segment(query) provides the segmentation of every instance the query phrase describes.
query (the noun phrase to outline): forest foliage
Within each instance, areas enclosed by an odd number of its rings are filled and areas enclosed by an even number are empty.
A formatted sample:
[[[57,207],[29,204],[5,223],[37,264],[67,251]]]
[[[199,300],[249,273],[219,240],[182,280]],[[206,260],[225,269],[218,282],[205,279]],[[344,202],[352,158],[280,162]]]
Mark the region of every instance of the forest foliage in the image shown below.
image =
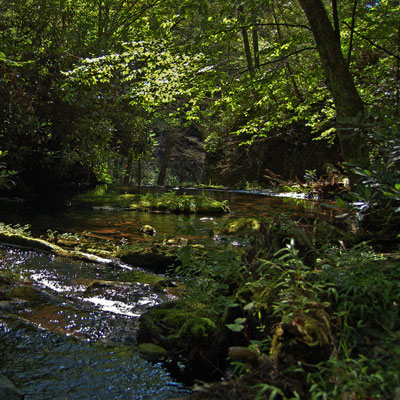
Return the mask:
[[[0,0],[0,189],[47,191],[59,183],[124,182],[135,162],[139,169],[154,156],[159,133],[199,131],[206,150],[213,158],[226,157],[228,170],[238,161],[231,155],[244,151],[251,159],[261,141],[281,137],[295,147],[305,142],[304,133],[333,152],[338,150],[346,173],[350,175],[353,193],[336,203],[343,208],[343,227],[319,226],[320,220],[303,227],[301,218],[294,222],[276,215],[254,227],[255,234],[245,238],[251,245],[242,252],[213,252],[211,256],[191,254],[189,247],[181,249],[181,265],[175,273],[185,276],[188,296],[179,303],[183,309],[171,308],[172,316],[163,311],[165,322],[189,336],[194,332],[195,342],[220,328],[230,332],[233,344],[251,344],[291,371],[274,366],[265,370],[270,375],[258,377],[258,398],[291,398],[344,399],[392,398],[399,387],[398,345],[400,336],[398,258],[380,254],[362,240],[371,240],[379,251],[397,247],[400,206],[400,125],[400,2],[396,0],[243,0],[235,2],[226,0],[97,0]],[[192,313],[195,325],[191,331],[186,313]],[[283,162],[285,149],[278,148],[278,157]],[[183,210],[194,209],[188,198]],[[296,391],[293,382],[301,382],[301,391]],[[313,168],[304,173],[315,175]]]
[[[156,144],[154,137],[156,133],[180,129],[185,126],[195,126],[204,137],[206,150],[216,153],[226,151],[230,142],[249,144],[261,138],[290,135],[293,127],[306,127],[314,140],[324,140],[328,147],[337,141],[337,131],[351,143],[349,152],[342,147],[344,161],[359,155],[353,150],[367,147],[363,154],[371,150],[371,138],[348,127],[363,126],[362,116],[351,115],[351,105],[344,92],[349,85],[355,88],[368,112],[381,125],[392,126],[399,111],[399,61],[400,33],[397,15],[400,7],[397,2],[356,0],[350,2],[263,0],[245,0],[240,2],[196,0],[175,1],[105,0],[96,2],[48,0],[11,2],[4,0],[0,2],[0,36],[1,146],[8,169],[18,171],[17,179],[21,183],[33,182],[41,188],[67,178],[81,181],[93,176],[102,181],[118,181],[127,173],[126,165],[151,159]],[[316,7],[321,6],[320,15],[328,18],[330,31],[334,33],[336,50],[342,59],[344,75],[332,76],[310,15],[307,11]]]

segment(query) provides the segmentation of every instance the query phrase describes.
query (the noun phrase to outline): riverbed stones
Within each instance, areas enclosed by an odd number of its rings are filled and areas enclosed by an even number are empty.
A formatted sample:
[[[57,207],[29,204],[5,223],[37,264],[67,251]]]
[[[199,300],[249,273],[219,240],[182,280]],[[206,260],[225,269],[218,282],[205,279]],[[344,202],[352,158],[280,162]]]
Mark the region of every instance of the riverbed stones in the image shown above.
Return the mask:
[[[25,398],[25,397],[22,391],[17,388],[10,380],[3,375],[0,374],[0,399],[3,400],[21,400]]]

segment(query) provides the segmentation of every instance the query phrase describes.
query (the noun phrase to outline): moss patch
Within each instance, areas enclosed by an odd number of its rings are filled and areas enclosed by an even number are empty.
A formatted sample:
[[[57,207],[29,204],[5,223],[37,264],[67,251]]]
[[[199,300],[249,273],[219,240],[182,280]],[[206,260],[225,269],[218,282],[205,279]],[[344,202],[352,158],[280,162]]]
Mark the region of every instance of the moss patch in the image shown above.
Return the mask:
[[[230,220],[219,230],[218,234],[229,235],[248,235],[256,233],[260,231],[261,224],[260,220],[256,218],[251,218],[241,217]]]
[[[220,201],[204,196],[180,195],[173,192],[169,192],[161,194],[147,194],[143,195],[135,194],[122,194],[115,192],[110,192],[98,194],[91,192],[79,195],[74,198],[72,202],[74,205],[81,206],[98,207],[109,208],[109,207],[135,211],[149,211],[160,212],[183,213],[187,214],[194,213],[208,214],[221,213],[225,213],[229,212],[229,207],[225,201]]]

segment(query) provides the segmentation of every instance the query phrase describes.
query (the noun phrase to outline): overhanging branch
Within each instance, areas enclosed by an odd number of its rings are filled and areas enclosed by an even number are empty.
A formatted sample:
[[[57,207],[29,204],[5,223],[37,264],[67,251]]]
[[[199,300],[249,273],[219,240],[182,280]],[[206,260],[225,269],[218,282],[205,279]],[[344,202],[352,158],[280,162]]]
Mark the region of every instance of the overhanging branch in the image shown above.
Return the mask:
[[[398,60],[400,60],[400,56],[399,56],[387,49],[376,43],[371,39],[364,35],[360,33],[355,30],[353,30],[354,34],[365,40],[370,44],[375,47],[387,54],[393,57]],[[349,28],[351,29],[351,26],[347,23],[344,21],[340,21]]]
[[[267,62],[263,63],[260,64],[259,67],[263,67],[264,66],[269,65],[280,62],[290,57],[305,51],[312,50],[316,50],[316,47],[307,47],[295,51],[279,58],[277,59],[271,60]],[[246,67],[247,68],[243,68],[243,71],[241,71],[235,75],[240,75],[246,72],[250,69]],[[256,69],[256,67],[251,68],[254,69]]]

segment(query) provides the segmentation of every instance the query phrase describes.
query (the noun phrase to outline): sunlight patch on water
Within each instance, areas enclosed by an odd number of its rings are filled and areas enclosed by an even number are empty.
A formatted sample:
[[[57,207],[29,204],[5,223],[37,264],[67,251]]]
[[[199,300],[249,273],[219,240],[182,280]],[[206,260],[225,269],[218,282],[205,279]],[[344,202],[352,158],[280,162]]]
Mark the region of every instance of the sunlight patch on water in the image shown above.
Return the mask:
[[[135,312],[131,311],[135,308],[129,305],[119,301],[110,300],[100,297],[90,297],[88,298],[84,298],[84,300],[92,303],[99,307],[103,311],[111,312],[117,314],[135,317],[138,317],[142,314]]]
[[[29,276],[34,281],[49,289],[53,290],[59,293],[64,293],[73,291],[76,292],[82,292],[86,290],[86,286],[74,284],[74,286],[64,284],[59,281],[56,281],[57,277],[51,275],[47,272],[42,272],[40,273],[34,273]]]

